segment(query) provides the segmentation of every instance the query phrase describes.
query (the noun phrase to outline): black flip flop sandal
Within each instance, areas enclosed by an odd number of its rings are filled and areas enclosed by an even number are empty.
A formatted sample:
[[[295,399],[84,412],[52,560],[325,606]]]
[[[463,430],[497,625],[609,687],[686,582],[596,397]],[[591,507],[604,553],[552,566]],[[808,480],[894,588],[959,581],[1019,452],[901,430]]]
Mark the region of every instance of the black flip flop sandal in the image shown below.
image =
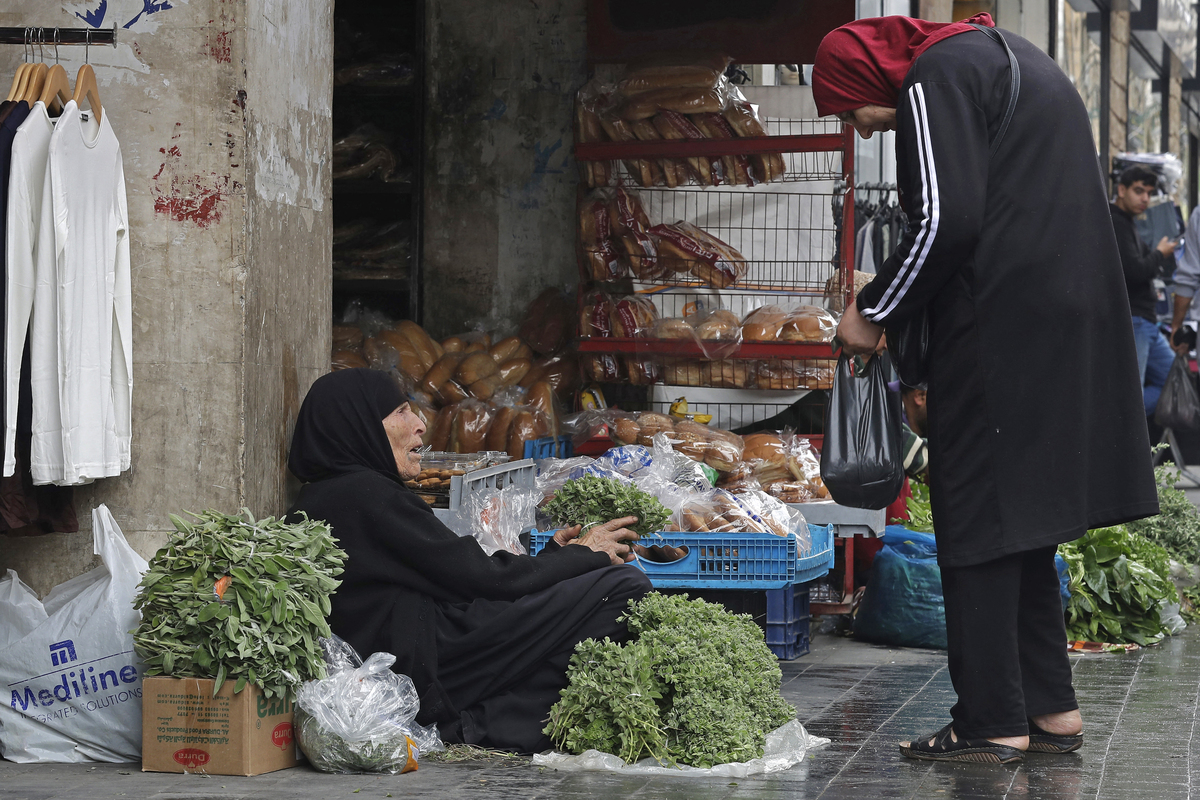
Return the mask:
[[[1027,751],[1040,753],[1061,754],[1069,753],[1077,750],[1082,746],[1083,740],[1082,734],[1066,735],[1055,734],[1041,729],[1030,717],[1028,721],[1030,745]]]
[[[1013,747],[997,744],[984,739],[967,739],[959,738],[956,742],[951,739],[952,725],[949,724],[935,734],[924,736],[914,740],[907,746],[900,746],[901,753],[908,758],[923,760],[1006,764],[1021,761],[1024,756],[1023,751]]]

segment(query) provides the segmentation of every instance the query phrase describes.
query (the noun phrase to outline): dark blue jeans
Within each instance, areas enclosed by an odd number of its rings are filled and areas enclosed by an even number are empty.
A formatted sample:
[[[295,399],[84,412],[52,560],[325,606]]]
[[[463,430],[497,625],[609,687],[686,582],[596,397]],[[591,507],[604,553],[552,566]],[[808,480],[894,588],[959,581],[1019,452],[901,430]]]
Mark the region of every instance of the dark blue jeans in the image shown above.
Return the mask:
[[[1139,370],[1143,388],[1145,411],[1147,416],[1153,415],[1170,367],[1175,355],[1165,337],[1154,323],[1139,317],[1133,317],[1133,323]]]

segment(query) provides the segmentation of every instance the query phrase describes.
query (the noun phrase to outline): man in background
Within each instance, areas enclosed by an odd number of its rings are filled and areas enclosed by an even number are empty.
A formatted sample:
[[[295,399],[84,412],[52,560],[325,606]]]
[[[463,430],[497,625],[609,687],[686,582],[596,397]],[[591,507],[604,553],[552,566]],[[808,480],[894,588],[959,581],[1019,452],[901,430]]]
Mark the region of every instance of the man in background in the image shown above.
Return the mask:
[[[1133,218],[1144,213],[1157,186],[1157,175],[1144,167],[1134,166],[1122,172],[1118,181],[1117,196],[1110,206],[1114,230],[1124,273],[1134,331],[1139,375],[1143,388],[1143,398],[1147,417],[1153,414],[1174,354],[1166,339],[1158,329],[1156,312],[1157,294],[1153,282],[1155,278],[1170,276],[1173,266],[1176,243],[1164,236],[1152,250],[1139,238]]]

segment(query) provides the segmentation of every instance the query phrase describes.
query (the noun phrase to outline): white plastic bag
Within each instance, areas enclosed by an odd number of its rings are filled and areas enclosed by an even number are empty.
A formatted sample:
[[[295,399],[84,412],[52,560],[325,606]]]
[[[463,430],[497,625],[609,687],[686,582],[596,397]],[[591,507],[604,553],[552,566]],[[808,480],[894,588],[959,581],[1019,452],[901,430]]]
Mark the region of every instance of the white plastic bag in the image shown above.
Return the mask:
[[[534,491],[510,486],[502,489],[489,488],[464,497],[462,504],[452,517],[449,527],[461,536],[473,536],[479,543],[481,548],[489,555],[502,550],[518,555],[526,555],[527,551],[520,541],[520,534],[534,527],[539,497]]]
[[[133,652],[132,630],[140,623],[140,615],[133,607],[134,594],[148,563],[130,547],[108,509],[103,504],[92,512],[94,549],[104,565],[55,587],[42,602],[11,570],[0,581],[0,697],[0,756],[16,762],[124,762],[141,760],[141,730],[142,663]]]
[[[298,743],[313,767],[321,771],[340,773],[381,772],[393,774],[411,769],[417,754],[443,749],[436,726],[422,727],[414,722],[421,702],[410,678],[390,671],[396,657],[388,653],[374,653],[364,663],[346,642],[335,636],[320,641],[325,653],[328,678],[303,683],[296,697],[296,730]]]
[[[810,735],[798,720],[793,720],[767,734],[764,757],[749,761],[720,764],[710,768],[701,768],[682,765],[675,767],[662,765],[653,759],[648,758],[634,764],[629,764],[616,755],[590,750],[578,755],[570,755],[556,751],[533,756],[533,765],[565,771],[612,771],[626,774],[698,777],[742,778],[754,775],[784,771],[803,761],[808,751],[829,744],[829,739]]]

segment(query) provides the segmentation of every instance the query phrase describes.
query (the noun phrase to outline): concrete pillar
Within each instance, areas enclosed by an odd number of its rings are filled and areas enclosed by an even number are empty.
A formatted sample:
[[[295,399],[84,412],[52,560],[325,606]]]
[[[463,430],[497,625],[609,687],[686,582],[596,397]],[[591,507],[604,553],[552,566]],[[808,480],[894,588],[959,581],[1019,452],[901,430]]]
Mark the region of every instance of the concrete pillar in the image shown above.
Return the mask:
[[[572,157],[574,92],[586,80],[585,0],[560,0],[550,3],[481,3],[470,0],[426,0],[427,100],[424,230],[424,324],[436,336],[452,335],[475,321],[490,329],[510,329],[532,297],[548,285],[577,283],[575,247],[577,169]]]
[[[48,3],[44,0],[8,0],[0,11],[0,26],[81,27],[84,14],[97,27],[119,26],[119,47],[90,49],[106,113],[122,145],[130,215],[134,332],[133,465],[128,473],[75,490],[81,532],[34,537],[0,536],[0,574],[10,567],[40,593],[92,566],[90,510],[106,502],[136,549],[148,556],[166,540],[168,513],[212,507],[234,513],[244,505],[260,516],[286,511],[284,463],[288,435],[300,397],[328,364],[331,272],[330,171],[327,158],[331,128],[332,0],[196,0],[148,5],[140,0]],[[1,46],[0,76],[11,77],[21,59],[21,46]],[[60,47],[59,56],[72,78],[84,58],[83,47]]]
[[[1128,88],[1128,68],[1130,29],[1130,13],[1126,11],[1112,11],[1111,16],[1110,39],[1110,74],[1108,87],[1109,97],[1109,156],[1127,150]],[[1104,168],[1106,172],[1111,165],[1105,163]]]

